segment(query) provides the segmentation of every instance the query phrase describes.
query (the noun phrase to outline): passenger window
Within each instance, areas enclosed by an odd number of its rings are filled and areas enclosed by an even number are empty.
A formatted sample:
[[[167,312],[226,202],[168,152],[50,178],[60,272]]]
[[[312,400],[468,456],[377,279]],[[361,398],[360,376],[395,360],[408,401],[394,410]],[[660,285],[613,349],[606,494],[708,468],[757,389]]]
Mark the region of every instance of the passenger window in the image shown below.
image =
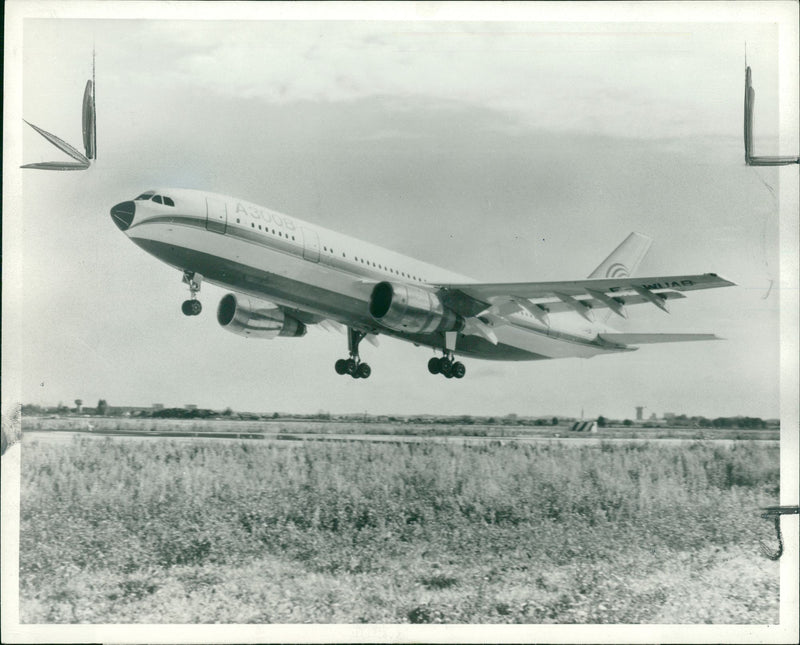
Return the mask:
[[[152,200],[153,201],[157,203],[162,204],[162,199],[160,195],[155,195]]]
[[[251,227],[254,228],[255,228],[255,226],[254,222],[251,222]]]
[[[165,205],[174,207],[174,201],[170,198],[165,196],[163,199]]]

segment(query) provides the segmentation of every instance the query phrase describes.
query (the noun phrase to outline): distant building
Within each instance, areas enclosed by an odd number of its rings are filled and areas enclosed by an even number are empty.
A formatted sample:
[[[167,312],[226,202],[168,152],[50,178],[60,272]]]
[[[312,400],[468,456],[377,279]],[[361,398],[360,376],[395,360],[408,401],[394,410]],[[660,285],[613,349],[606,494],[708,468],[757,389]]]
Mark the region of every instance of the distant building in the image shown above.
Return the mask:
[[[163,410],[164,408],[164,404],[162,403],[155,403],[151,404],[151,409],[154,410]]]
[[[185,404],[184,407],[187,410],[197,410],[198,408],[199,407],[195,404]]]
[[[642,406],[638,406],[634,409],[636,409],[636,420],[638,421],[642,421],[643,419],[643,413],[644,407]]]
[[[598,428],[597,422],[592,420],[593,421],[580,421],[573,424],[570,431],[583,432],[596,433]]]
[[[665,412],[663,415],[663,419],[668,420],[673,420],[676,416],[676,414],[671,412]]]
[[[657,420],[657,416],[656,413],[651,413],[649,420],[653,421]]]

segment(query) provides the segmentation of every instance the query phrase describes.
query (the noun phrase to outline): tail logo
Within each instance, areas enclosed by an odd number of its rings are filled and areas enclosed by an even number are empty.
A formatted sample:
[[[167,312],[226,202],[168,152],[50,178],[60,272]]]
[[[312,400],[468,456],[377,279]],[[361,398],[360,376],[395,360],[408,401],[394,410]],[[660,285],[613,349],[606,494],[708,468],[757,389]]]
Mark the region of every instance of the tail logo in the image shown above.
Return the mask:
[[[628,268],[622,263],[616,262],[609,266],[606,272],[606,278],[620,278],[629,277],[630,275]]]

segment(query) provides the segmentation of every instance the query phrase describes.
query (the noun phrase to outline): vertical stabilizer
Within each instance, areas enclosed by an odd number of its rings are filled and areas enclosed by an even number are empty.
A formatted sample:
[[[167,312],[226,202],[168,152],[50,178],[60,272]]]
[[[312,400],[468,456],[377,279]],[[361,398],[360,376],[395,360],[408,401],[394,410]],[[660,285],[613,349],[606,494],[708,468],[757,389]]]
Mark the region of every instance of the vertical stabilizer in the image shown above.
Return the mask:
[[[615,278],[630,277],[634,274],[652,244],[652,239],[640,233],[632,232],[587,278],[592,279]]]
[[[636,272],[641,262],[647,253],[652,243],[652,238],[633,231],[587,278],[591,279],[622,278],[633,276]],[[615,301],[615,307],[608,303],[610,308],[601,313],[598,309],[597,315],[598,322],[607,323],[613,311],[623,318],[627,317],[621,302]]]

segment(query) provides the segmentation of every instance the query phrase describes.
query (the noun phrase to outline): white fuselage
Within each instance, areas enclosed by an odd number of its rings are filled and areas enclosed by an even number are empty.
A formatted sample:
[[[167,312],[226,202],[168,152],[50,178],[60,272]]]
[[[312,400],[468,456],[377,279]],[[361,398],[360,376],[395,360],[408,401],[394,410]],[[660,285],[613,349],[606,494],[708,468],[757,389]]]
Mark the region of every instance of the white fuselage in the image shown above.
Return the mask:
[[[328,319],[365,332],[389,334],[418,344],[441,349],[444,345],[444,334],[412,334],[388,330],[370,316],[369,301],[374,284],[383,281],[420,286],[474,282],[470,278],[363,241],[235,198],[193,190],[168,188],[151,191],[163,200],[157,204],[152,198],[134,200],[131,216],[121,223],[119,217],[111,217],[133,242],[173,267],[201,274],[207,282],[280,305],[307,324]],[[559,316],[559,330],[525,312],[508,315],[508,323],[493,328],[499,343],[495,344],[480,336],[459,334],[454,353],[479,358],[503,360],[528,360],[569,357],[587,357],[621,350],[595,341],[598,329],[574,315]]]

